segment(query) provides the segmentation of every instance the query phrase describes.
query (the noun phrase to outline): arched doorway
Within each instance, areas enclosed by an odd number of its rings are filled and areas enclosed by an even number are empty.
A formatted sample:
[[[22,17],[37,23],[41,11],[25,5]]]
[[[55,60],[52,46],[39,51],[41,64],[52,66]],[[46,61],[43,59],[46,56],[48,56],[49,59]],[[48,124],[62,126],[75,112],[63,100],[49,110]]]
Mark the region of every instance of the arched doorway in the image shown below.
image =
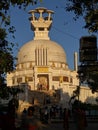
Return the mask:
[[[48,74],[38,74],[37,77],[39,79],[37,85],[37,89],[40,90],[49,90],[49,78]]]

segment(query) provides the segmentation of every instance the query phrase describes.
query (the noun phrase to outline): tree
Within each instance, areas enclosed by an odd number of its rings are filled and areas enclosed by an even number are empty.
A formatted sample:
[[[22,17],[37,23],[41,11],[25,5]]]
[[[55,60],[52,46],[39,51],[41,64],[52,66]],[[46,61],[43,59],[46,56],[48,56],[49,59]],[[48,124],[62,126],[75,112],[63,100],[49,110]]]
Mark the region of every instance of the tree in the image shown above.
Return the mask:
[[[97,34],[98,30],[98,0],[68,0],[66,6],[66,11],[71,12],[69,11],[73,11],[75,15],[74,20],[75,18],[75,20],[81,16],[83,16],[84,20],[85,20],[85,24],[84,28],[88,29],[89,32],[96,32]]]
[[[19,9],[23,9],[25,10],[28,5],[31,4],[33,5],[37,3],[37,0],[1,0],[0,3],[0,97],[4,98],[6,96],[10,94],[8,92],[9,90],[6,85],[6,81],[5,79],[6,73],[12,71],[14,67],[14,63],[15,57],[13,57],[13,48],[15,44],[15,43],[10,42],[7,35],[12,34],[12,37],[15,38],[14,34],[15,30],[15,27],[11,25],[11,20],[10,16],[8,12],[11,6],[16,7],[14,6],[18,6]]]
[[[97,93],[98,89],[98,83],[97,79],[98,75],[98,55],[97,51],[98,53],[97,44],[97,40],[96,36],[92,35],[93,36],[89,36],[81,37],[80,42],[79,55],[79,59],[80,65],[78,66],[78,70],[79,78],[82,83],[84,83],[88,84],[88,85],[91,89],[94,94],[95,90]]]
[[[98,62],[96,61],[95,63],[94,61],[92,62],[88,63],[90,62],[85,62],[87,63],[82,65],[82,63],[79,67],[78,73],[80,77],[80,81],[83,82],[85,82],[86,80],[86,82],[89,86],[92,91],[92,93],[97,92],[98,92],[98,79],[97,81],[98,73]]]
[[[80,90],[80,86],[77,86],[75,90],[73,91],[73,95],[71,97],[69,101],[69,105],[70,104],[72,100],[76,100],[76,97],[78,102],[79,102]]]
[[[10,44],[9,46],[10,43],[6,40],[7,34],[6,35],[6,30],[2,28],[0,28],[0,88],[4,83],[5,85],[5,79],[4,81],[6,72],[11,72],[9,71],[13,70],[13,66],[14,62],[13,63],[14,58],[11,53],[11,49],[12,51]]]

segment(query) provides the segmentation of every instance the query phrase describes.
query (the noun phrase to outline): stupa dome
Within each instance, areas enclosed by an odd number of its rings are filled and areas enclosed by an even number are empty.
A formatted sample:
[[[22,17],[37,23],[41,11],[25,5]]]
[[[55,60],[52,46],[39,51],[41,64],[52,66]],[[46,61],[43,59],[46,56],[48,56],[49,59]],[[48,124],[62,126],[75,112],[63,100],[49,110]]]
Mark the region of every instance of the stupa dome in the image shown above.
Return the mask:
[[[18,59],[17,64],[19,64],[31,61],[31,62],[35,62],[36,53],[35,52],[36,49],[39,49],[39,51],[45,49],[47,49],[48,62],[56,62],[65,63],[65,65],[67,61],[66,60],[66,55],[64,49],[57,43],[53,41],[49,40],[45,40],[41,39],[42,40],[38,39],[40,40],[32,40],[23,45],[20,49],[18,53]]]

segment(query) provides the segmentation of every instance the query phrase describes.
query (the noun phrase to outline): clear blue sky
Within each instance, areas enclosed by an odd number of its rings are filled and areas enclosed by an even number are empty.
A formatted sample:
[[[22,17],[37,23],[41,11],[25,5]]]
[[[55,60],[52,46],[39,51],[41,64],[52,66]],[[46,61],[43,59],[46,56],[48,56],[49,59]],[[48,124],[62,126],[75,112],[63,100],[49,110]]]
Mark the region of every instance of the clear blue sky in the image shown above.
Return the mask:
[[[64,49],[66,53],[67,58],[67,62],[69,66],[69,68],[73,69],[74,56],[73,55],[75,51],[78,52],[79,52],[79,39],[83,36],[88,36],[90,35],[87,30],[83,29],[84,24],[85,24],[82,17],[75,21],[73,19],[74,14],[70,12],[66,12],[64,8],[65,8],[66,0],[43,0],[43,2],[33,6],[29,6],[25,11],[19,9],[15,7],[10,9],[9,13],[10,13],[12,19],[12,23],[16,28],[15,38],[14,42],[18,43],[19,45],[19,47],[18,48],[25,44],[27,42],[33,39],[33,31],[31,31],[30,24],[29,20],[27,19],[31,16],[28,13],[28,11],[34,9],[38,7],[44,7],[46,8],[54,11],[53,18],[53,22],[52,27],[50,31],[49,35],[51,39],[52,40],[60,44]],[[17,49],[14,52],[16,56],[17,54]]]

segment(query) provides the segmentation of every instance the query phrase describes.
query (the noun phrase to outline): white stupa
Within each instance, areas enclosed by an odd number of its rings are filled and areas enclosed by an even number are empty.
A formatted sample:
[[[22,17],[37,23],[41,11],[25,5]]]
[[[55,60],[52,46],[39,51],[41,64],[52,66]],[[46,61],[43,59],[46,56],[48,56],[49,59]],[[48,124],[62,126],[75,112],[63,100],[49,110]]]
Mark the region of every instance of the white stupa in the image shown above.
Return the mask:
[[[20,49],[17,56],[17,63],[16,68],[12,73],[8,74],[7,75],[7,85],[10,86],[15,86],[23,84],[28,84],[30,90],[35,90],[48,91],[62,89],[62,94],[61,98],[62,102],[67,102],[72,94],[77,85],[79,85],[79,80],[77,77],[77,70],[70,70],[67,63],[66,54],[64,50],[61,46],[61,45],[57,43],[54,41],[50,40],[49,33],[50,28],[51,30],[52,20],[52,15],[54,12],[45,8],[41,7],[30,11],[29,12],[31,15],[30,19],[32,32],[33,30],[34,32],[34,39],[24,44]],[[68,94],[67,98],[66,95],[64,98],[64,93],[66,93]]]

